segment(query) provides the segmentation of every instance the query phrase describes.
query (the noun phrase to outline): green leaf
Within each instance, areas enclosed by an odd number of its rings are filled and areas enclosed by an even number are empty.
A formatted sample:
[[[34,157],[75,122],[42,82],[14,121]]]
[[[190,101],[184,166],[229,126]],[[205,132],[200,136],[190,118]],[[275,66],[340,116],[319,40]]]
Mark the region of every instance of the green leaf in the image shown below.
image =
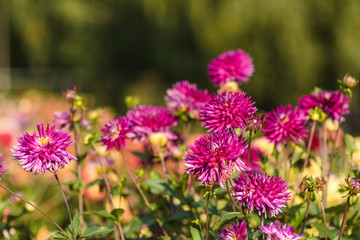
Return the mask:
[[[113,232],[115,230],[105,227],[94,226],[94,227],[87,228],[81,236],[81,238],[91,237],[92,236],[106,234]]]
[[[198,230],[200,229],[194,228],[190,226],[190,230],[191,234],[193,240],[202,240],[201,232]]]
[[[70,239],[62,232],[58,232],[54,234],[49,237],[48,240],[64,239]]]
[[[258,239],[262,233],[262,231],[258,231],[260,230],[253,232],[252,231],[249,235],[249,238],[247,239]]]
[[[81,234],[81,228],[80,219],[78,215],[79,214],[75,214],[73,217],[73,223],[75,230],[75,232],[76,236],[80,236]]]
[[[316,223],[312,223],[312,224],[317,230],[322,237],[325,237],[325,233],[324,224],[322,223],[314,222]],[[338,234],[338,230],[331,230],[327,229],[327,235],[328,239],[334,239]]]
[[[116,208],[112,210],[111,213],[115,218],[116,220],[117,218],[117,222],[120,222],[123,214],[124,212],[124,210],[120,208]]]
[[[356,149],[355,141],[353,137],[352,136],[352,135],[346,133],[344,136],[344,139],[346,147],[350,153],[351,157],[352,155]]]
[[[294,154],[291,160],[291,165],[293,165],[301,159],[301,157],[304,153],[304,151],[300,151],[302,152],[298,152]]]
[[[183,174],[179,184],[180,190],[183,194],[184,193],[187,187],[188,180],[189,176],[189,174]]]
[[[104,182],[104,179],[97,179],[89,183],[85,186],[86,189],[98,184],[100,185],[101,184]]]
[[[105,210],[99,210],[95,211],[87,211],[82,214],[87,215],[96,215],[101,217],[108,218],[113,220],[117,220],[116,219],[109,211]]]
[[[174,220],[176,221],[180,221],[184,219],[190,218],[193,215],[191,211],[185,211],[182,209],[180,209],[180,210],[176,212],[173,216],[172,216],[167,220],[170,221]]]
[[[185,197],[175,190],[173,186],[169,184],[162,180],[156,179],[148,179],[148,180],[142,183],[142,185],[144,185],[148,186],[152,194],[162,194],[171,196],[176,198],[180,200],[184,203],[186,201]]]
[[[294,228],[298,227],[302,222],[305,216],[306,210],[306,204],[301,203],[301,204],[295,206],[290,209],[290,215],[292,216],[290,222],[291,225],[295,227]]]
[[[220,219],[216,222],[214,224],[214,228],[217,229],[226,221],[237,217],[240,219],[242,219],[243,218],[241,213],[239,212],[232,212],[222,211]]]
[[[142,226],[142,222],[140,218],[136,216],[137,217],[133,217],[130,221],[126,223],[126,225],[125,227],[124,225],[124,231],[126,235],[125,237],[129,237],[134,233],[139,233],[141,230]],[[126,229],[125,228],[126,227]]]
[[[84,152],[86,153],[81,154],[78,156],[77,157],[78,163],[82,162],[86,157],[88,152]]]

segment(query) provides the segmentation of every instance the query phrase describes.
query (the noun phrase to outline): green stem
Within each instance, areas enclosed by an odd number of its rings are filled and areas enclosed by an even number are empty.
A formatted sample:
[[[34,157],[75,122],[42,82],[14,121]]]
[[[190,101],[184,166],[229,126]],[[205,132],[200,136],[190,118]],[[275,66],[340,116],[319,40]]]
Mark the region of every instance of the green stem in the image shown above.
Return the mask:
[[[56,223],[54,219],[53,219],[47,214],[39,208],[34,204],[24,199],[19,195],[11,191],[11,190],[4,186],[0,184],[1,189],[2,188],[14,196],[18,198],[24,202],[28,204],[41,213],[48,218],[51,222],[55,224],[56,227],[70,239],[72,238],[66,233],[64,229],[63,229]]]
[[[315,188],[315,191],[319,199],[321,206],[323,218],[324,225],[325,235],[325,240],[327,240],[327,226],[325,214],[325,210],[323,202],[321,199],[321,198],[317,190]]]
[[[151,206],[147,198],[140,187],[139,186],[136,181],[135,178],[128,167],[124,157],[121,151],[119,151],[120,154],[123,161],[124,166],[133,183],[136,187],[144,201],[146,206],[151,210]],[[158,217],[155,216],[156,220],[165,236],[169,236],[165,229],[164,228],[163,224],[161,222]]]
[[[340,240],[342,236],[342,234],[344,230],[346,220],[347,216],[350,203],[350,197],[348,197],[347,200],[344,212],[344,216],[343,217],[341,226],[339,235],[338,240]]]
[[[99,159],[99,161],[101,169],[102,174],[104,179],[105,185],[106,186],[110,201],[113,210],[115,207],[113,199],[113,194],[112,196],[110,185],[106,176],[101,159]],[[124,240],[125,239],[122,227],[120,222],[117,223],[118,230],[120,234],[122,240]],[[120,239],[119,238],[118,235],[115,230],[115,232],[114,235],[116,240]]]
[[[74,240],[76,240],[76,234],[72,219],[69,206],[63,189],[61,185],[57,175],[55,171],[54,174],[55,178],[60,190],[64,201],[67,209],[67,211],[69,218],[73,234],[73,236]]]
[[[229,180],[225,182],[227,190],[231,204],[234,212],[237,212],[235,206],[233,199],[230,193],[230,189],[229,186],[228,181],[231,181]],[[236,218],[236,222],[239,226],[239,221],[237,217]]]
[[[252,132],[253,131],[250,131],[249,134],[248,152],[247,161],[247,166],[250,167],[250,163],[251,149]],[[248,191],[248,172],[246,172],[246,195]]]
[[[206,213],[206,240],[208,240],[208,236],[209,220],[209,201],[211,193],[209,191],[209,194],[207,196]]]
[[[304,232],[305,225],[308,217],[310,205],[311,203],[311,199],[310,195],[312,194],[309,194],[308,198],[306,211],[302,227],[301,232],[302,235]]]

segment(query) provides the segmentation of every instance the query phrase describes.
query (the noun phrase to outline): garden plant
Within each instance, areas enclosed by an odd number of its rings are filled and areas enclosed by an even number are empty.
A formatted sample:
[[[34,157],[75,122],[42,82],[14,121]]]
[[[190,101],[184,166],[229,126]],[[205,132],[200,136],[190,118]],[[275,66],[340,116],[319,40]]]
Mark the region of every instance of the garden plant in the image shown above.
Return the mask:
[[[250,239],[300,239],[360,239],[360,205],[358,197],[360,190],[360,138],[343,131],[352,97],[352,89],[359,82],[348,73],[339,81],[339,88],[331,90],[315,88],[313,92],[299,96],[297,106],[285,104],[265,113],[246,92],[246,85],[255,70],[251,56],[243,50],[239,49],[222,53],[208,64],[209,78],[217,89],[214,93],[199,89],[195,83],[185,80],[176,83],[164,93],[165,106],[140,105],[138,96],[128,96],[125,100],[128,108],[123,116],[116,114],[112,115],[103,108],[89,107],[86,94],[82,94],[73,86],[62,93],[62,101],[67,103],[68,112],[53,108],[53,119],[26,127],[13,146],[1,145],[0,177],[0,239],[38,239],[46,226],[45,239],[204,239]],[[27,174],[27,178],[38,178],[37,186],[30,190],[25,181],[17,185],[12,182],[23,175],[10,175],[10,165]],[[42,192],[42,198],[28,194]],[[51,204],[56,196],[57,205]],[[32,133],[28,129],[36,129]]]

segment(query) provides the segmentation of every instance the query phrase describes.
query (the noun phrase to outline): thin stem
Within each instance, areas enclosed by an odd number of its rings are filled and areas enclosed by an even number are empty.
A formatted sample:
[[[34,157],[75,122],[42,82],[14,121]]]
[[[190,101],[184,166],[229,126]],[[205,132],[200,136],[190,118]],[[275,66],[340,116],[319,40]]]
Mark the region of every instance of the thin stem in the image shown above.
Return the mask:
[[[0,187],[7,191],[14,196],[18,198],[24,202],[30,205],[45,216],[53,223],[54,223],[57,228],[62,232],[70,239],[72,238],[56,223],[54,219],[53,219],[47,214],[39,208],[34,204],[24,199],[19,195],[11,191],[11,190],[4,186],[0,184]]]
[[[74,240],[76,240],[76,234],[72,219],[69,206],[64,192],[57,175],[55,171],[54,174],[55,178],[60,190],[66,206],[68,215],[70,220],[70,222],[73,234]]]
[[[326,175],[328,166],[327,159],[328,155],[327,150],[327,133],[325,124],[323,124],[322,133],[323,131],[322,138],[322,150],[323,158],[322,156],[323,162],[323,166],[322,173],[324,180],[325,178],[325,183],[323,187],[323,200],[324,208],[326,208],[327,204],[327,188],[328,176]]]
[[[102,174],[104,179],[105,185],[106,186],[110,201],[113,210],[115,207],[113,199],[113,194],[112,196],[110,185],[106,176],[101,159],[99,159],[99,161],[101,169]],[[120,222],[117,223],[118,230],[120,234],[122,240],[124,240],[125,239],[122,227]],[[119,238],[118,235],[115,230],[115,232],[114,235],[116,240],[120,239]]]
[[[313,120],[311,129],[310,133],[309,140],[307,148],[307,152],[303,167],[301,170],[301,177],[302,179],[303,175],[304,170],[308,164],[310,153],[311,148],[312,144],[315,131],[316,127],[316,121],[314,121]]]
[[[327,240],[327,225],[325,215],[325,210],[324,205],[322,201],[318,192],[319,191],[315,189],[315,191],[319,199],[321,206],[323,217],[324,224],[325,236],[325,240]]]
[[[207,197],[206,212],[206,240],[208,240],[208,236],[209,220],[209,206],[210,192],[209,193]]]
[[[343,109],[345,101],[345,95],[343,95],[343,100],[341,106],[341,108],[339,120],[339,125],[336,131],[335,137],[333,143],[330,159],[328,172],[327,173],[327,178],[325,179],[326,181],[329,177],[331,170],[334,158],[336,146],[337,137],[338,137],[341,126],[343,114]]]
[[[350,197],[348,197],[347,200],[344,212],[344,216],[343,217],[341,226],[339,235],[338,240],[340,240],[342,236],[342,234],[344,230],[346,220],[347,216],[350,203]]]
[[[264,226],[264,217],[262,213],[261,216],[261,225]],[[263,231],[262,235],[262,239],[265,239],[265,235]]]
[[[309,194],[308,198],[306,211],[302,227],[301,232],[302,235],[304,232],[305,225],[308,217],[310,206],[311,202],[311,198],[310,195],[312,194]]]
[[[123,161],[124,166],[133,183],[136,187],[144,201],[147,207],[151,210],[151,206],[147,198],[140,187],[139,186],[136,181],[135,178],[129,169],[126,162],[124,157],[121,151],[119,151],[120,154]],[[158,217],[155,216],[156,220],[165,236],[169,236],[165,229],[164,228],[163,224],[161,222]]]
[[[227,190],[231,204],[234,212],[237,212],[235,206],[233,199],[230,193],[230,189],[229,186],[228,181],[225,182]],[[239,221],[237,217],[236,220],[236,222],[239,226]]]
[[[249,134],[248,152],[247,161],[247,166],[250,167],[250,163],[251,149],[252,132],[253,131],[250,131]],[[248,172],[246,172],[246,195],[248,191]]]
[[[168,175],[167,169],[165,161],[165,157],[163,153],[159,153],[159,155],[161,162],[163,172],[164,176],[164,180],[167,184],[168,182],[168,180],[166,176]]]

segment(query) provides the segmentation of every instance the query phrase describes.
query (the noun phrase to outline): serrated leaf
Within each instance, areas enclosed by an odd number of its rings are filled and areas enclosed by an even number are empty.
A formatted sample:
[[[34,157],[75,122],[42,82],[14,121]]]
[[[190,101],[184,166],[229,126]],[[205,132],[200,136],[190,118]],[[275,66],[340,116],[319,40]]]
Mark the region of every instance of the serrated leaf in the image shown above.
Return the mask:
[[[202,240],[201,231],[200,233],[199,229],[195,228],[190,226],[190,232],[193,240]]]
[[[105,210],[99,210],[95,211],[87,211],[82,214],[87,215],[96,215],[101,217],[108,218],[113,220],[117,220],[115,218],[109,211]]]
[[[97,179],[89,183],[85,186],[86,189],[98,184],[100,185],[101,184],[104,182],[104,179]]]
[[[214,228],[217,229],[221,226],[221,224],[228,220],[232,219],[237,217],[237,218],[241,219],[243,218],[241,213],[239,212],[232,212],[222,211],[220,218],[217,222],[214,223]]]
[[[81,238],[84,238],[98,235],[107,234],[112,232],[115,230],[105,227],[94,226],[94,227],[87,228],[81,236]]]

